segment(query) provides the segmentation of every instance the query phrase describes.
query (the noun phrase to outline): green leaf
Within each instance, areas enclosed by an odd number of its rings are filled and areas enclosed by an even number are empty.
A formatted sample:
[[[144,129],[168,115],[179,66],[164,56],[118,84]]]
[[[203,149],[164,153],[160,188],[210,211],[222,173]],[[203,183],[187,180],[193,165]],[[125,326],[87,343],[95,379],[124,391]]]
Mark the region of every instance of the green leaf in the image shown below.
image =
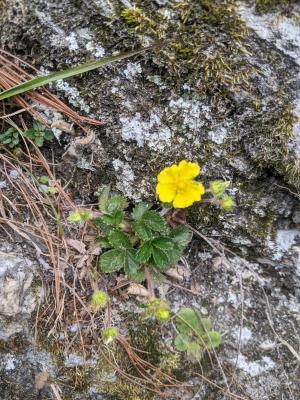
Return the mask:
[[[142,218],[142,217],[147,210],[149,210],[150,206],[150,205],[144,202],[142,202],[135,206],[132,212],[132,218],[136,221]]]
[[[134,222],[132,223],[132,227],[134,232],[138,238],[144,241],[150,240],[152,238],[152,234],[150,229],[142,222],[138,221],[140,222]]]
[[[182,256],[183,252],[183,249],[176,244],[175,244],[172,250],[173,251],[169,251],[168,254],[170,261],[170,265],[174,265],[178,263],[178,262]]]
[[[98,237],[98,240],[100,244],[100,246],[104,249],[111,248],[111,245],[107,238],[100,237],[99,239]]]
[[[123,211],[118,211],[111,215],[103,215],[101,219],[105,224],[110,225],[117,226],[123,221],[124,215]]]
[[[107,202],[106,209],[107,207],[107,213],[112,214],[118,211],[122,211],[126,208],[128,207],[128,203],[125,197],[120,195],[115,195],[111,197]]]
[[[163,237],[157,237],[159,238],[155,238],[152,242],[153,246],[162,250],[169,250],[173,249],[174,245],[171,239]]]
[[[168,235],[169,231],[169,227],[167,226],[166,222],[162,216],[157,212],[153,210],[149,210],[144,213],[142,217],[142,220],[147,227],[156,232],[158,232],[164,235]]]
[[[200,321],[201,326],[202,326],[204,331],[207,332],[211,331],[212,329],[212,323],[210,319],[208,318],[202,318],[201,316],[199,323]]]
[[[176,319],[176,326],[178,330],[181,334],[195,333],[197,332],[200,336],[204,334],[205,332],[200,322],[201,318],[200,314],[195,310],[191,308],[183,307],[182,307],[178,313]]]
[[[44,143],[44,138],[42,137],[36,137],[35,140],[35,142],[38,147],[42,147]]]
[[[52,131],[50,130],[45,130],[44,132],[44,136],[46,140],[51,141],[55,138],[55,137]]]
[[[98,202],[99,210],[103,213],[107,212],[107,203],[109,198],[110,192],[110,186],[104,185],[99,190],[99,195]]]
[[[124,260],[124,271],[129,278],[137,276],[139,268],[140,268],[140,263],[137,261],[135,251],[133,250],[126,250],[126,254]]]
[[[206,347],[209,349],[215,348],[219,346],[221,344],[222,340],[222,336],[220,332],[216,331],[209,331],[211,332],[207,332],[207,340]]]
[[[130,271],[130,275],[128,274],[127,274],[130,279],[136,282],[142,282],[146,279],[144,270],[141,268],[140,268],[135,271],[137,272]]]
[[[176,228],[171,231],[171,236],[174,242],[179,246],[183,248],[185,248],[190,241],[192,237],[192,233],[190,229],[188,227],[184,226],[181,226]]]
[[[187,354],[198,360],[201,358],[202,354],[202,347],[199,343],[195,341],[192,341],[188,344],[187,349]]]
[[[177,350],[182,351],[186,351],[188,347],[190,342],[189,341],[189,337],[186,335],[177,335],[175,339],[174,344],[177,349]]]
[[[146,263],[150,258],[152,254],[152,240],[148,241],[143,244],[142,245],[137,252],[137,260],[138,260],[143,263]]]
[[[112,249],[102,254],[100,258],[100,267],[103,272],[108,273],[114,272],[119,270],[123,268],[125,264],[125,254],[124,250],[116,249]]]
[[[35,131],[33,129],[29,129],[24,132],[24,136],[28,138],[33,140],[35,137]]]
[[[129,236],[120,230],[114,230],[109,234],[108,239],[112,247],[117,248],[125,249],[129,249],[132,248],[132,244],[129,238]]]
[[[169,258],[166,252],[158,248],[153,248],[152,252],[153,258],[155,263],[158,267],[163,268],[169,265]]]
[[[49,75],[40,76],[15,86],[0,93],[0,100],[4,100],[37,88],[58,80],[64,79],[84,73],[92,70],[133,56],[144,52],[151,49],[157,45],[147,47],[122,54],[119,54],[104,58],[100,60],[92,61],[61,71],[48,74]]]

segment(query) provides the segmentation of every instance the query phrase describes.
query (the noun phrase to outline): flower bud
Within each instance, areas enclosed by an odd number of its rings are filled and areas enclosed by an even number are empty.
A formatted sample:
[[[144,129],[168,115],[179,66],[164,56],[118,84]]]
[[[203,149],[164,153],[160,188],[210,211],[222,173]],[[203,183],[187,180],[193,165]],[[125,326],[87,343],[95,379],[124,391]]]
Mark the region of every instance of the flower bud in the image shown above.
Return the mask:
[[[222,180],[215,180],[210,183],[210,190],[213,194],[215,197],[220,198],[222,197],[229,184],[230,183]]]
[[[107,307],[106,306],[109,300],[109,297],[106,292],[102,291],[95,291],[92,297],[92,301],[93,305],[97,306],[101,308]]]
[[[69,216],[68,220],[72,223],[80,223],[85,222],[92,218],[93,215],[91,211],[83,209],[82,210],[78,210],[71,213]]]
[[[224,196],[224,197],[222,201],[221,206],[225,211],[232,211],[235,206],[235,202],[233,198],[230,196]]]
[[[113,327],[111,327],[104,329],[102,332],[102,338],[104,342],[106,345],[110,343],[115,340],[118,336],[119,333],[117,328]]]

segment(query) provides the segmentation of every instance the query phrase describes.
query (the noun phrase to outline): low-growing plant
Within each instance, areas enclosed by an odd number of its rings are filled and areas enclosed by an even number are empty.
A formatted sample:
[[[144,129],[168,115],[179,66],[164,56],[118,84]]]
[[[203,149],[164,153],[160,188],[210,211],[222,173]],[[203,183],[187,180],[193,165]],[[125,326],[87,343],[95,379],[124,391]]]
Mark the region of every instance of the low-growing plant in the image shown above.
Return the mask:
[[[183,218],[175,220],[169,217],[176,213],[172,208],[184,209],[201,200],[204,194],[208,195],[206,200],[226,211],[231,211],[235,205],[234,199],[226,193],[230,183],[220,180],[212,181],[206,190],[202,182],[195,181],[200,172],[199,164],[183,160],[177,165],[166,168],[159,173],[156,192],[163,205],[162,209],[154,209],[153,205],[143,202],[136,205],[130,211],[128,202],[124,196],[111,192],[110,186],[103,186],[99,191],[98,211],[82,209],[72,212],[69,218],[70,222],[82,224],[88,222],[92,223],[99,231],[98,240],[102,248],[102,253],[99,259],[99,269],[105,273],[124,272],[128,278],[134,281],[146,281],[151,297],[146,308],[146,316],[154,318],[163,323],[167,323],[171,318],[170,308],[166,301],[155,297],[152,281],[160,282],[164,277],[163,273],[179,261],[192,237],[192,231]],[[204,317],[196,310],[184,307],[175,315],[175,323],[178,334],[174,343],[177,349],[199,360],[206,349],[211,349],[220,345],[222,338],[220,333],[212,330],[212,324],[209,318]],[[102,331],[102,337],[105,343],[113,341],[118,335],[116,328],[110,327]],[[100,302],[104,308],[107,300],[106,293],[100,292],[92,297],[92,303]]]
[[[45,128],[41,123],[37,121],[33,121],[32,128],[29,129],[24,132],[24,136],[29,139],[33,141],[38,147],[42,147],[44,144],[45,140],[50,141],[52,141],[55,137],[52,131]]]
[[[212,330],[212,323],[210,319],[202,316],[197,310],[191,308],[183,307],[179,311],[176,317],[176,327],[178,334],[174,342],[175,346],[179,351],[186,352],[188,356],[190,356],[198,360],[202,358],[203,351],[218,347],[222,341],[222,335],[217,331]]]
[[[9,148],[10,149],[12,149],[18,146],[20,142],[20,135],[18,131],[18,130],[13,127],[11,127],[4,132],[5,133],[0,134],[0,144],[5,146]]]

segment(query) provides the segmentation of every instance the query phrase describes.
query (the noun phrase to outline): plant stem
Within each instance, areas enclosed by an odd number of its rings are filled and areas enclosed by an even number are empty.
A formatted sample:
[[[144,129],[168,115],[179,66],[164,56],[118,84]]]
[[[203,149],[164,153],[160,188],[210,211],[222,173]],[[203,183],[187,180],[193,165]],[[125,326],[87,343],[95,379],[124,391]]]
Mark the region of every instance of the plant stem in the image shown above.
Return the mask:
[[[146,266],[148,265],[144,265],[144,270],[147,283],[147,287],[149,292],[150,292],[151,297],[155,297],[155,296],[152,283],[148,267]]]

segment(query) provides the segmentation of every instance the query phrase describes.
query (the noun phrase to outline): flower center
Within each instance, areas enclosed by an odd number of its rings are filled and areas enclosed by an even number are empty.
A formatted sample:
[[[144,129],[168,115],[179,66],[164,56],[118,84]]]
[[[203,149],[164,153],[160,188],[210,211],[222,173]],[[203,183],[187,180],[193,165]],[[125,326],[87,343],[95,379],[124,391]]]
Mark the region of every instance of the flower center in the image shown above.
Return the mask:
[[[182,180],[178,182],[177,187],[177,191],[181,193],[185,191],[186,187],[186,182]]]

